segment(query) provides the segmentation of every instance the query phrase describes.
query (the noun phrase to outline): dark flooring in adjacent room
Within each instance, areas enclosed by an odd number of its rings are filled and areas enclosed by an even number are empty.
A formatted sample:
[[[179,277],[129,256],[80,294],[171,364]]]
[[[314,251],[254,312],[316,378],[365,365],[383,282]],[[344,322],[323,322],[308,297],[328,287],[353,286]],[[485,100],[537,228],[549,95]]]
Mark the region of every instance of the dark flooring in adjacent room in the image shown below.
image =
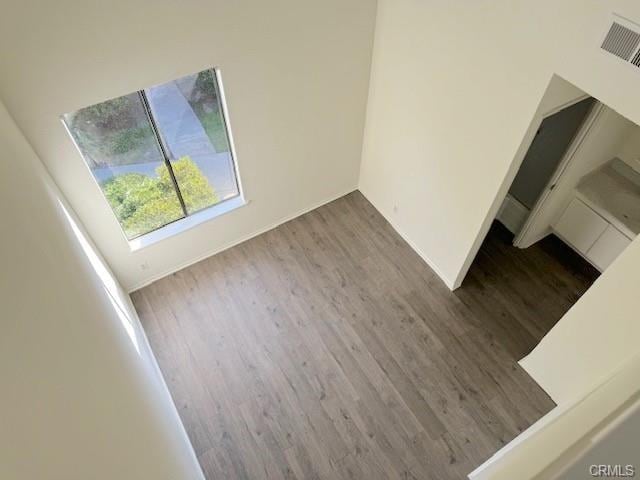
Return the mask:
[[[553,237],[525,251],[511,247],[511,237],[500,225],[494,225],[461,289],[452,293],[357,191],[262,235],[180,271],[134,293],[132,297],[189,436],[208,479],[318,478],[335,479],[460,479],[552,408],[554,404],[517,364],[591,284],[598,274]]]

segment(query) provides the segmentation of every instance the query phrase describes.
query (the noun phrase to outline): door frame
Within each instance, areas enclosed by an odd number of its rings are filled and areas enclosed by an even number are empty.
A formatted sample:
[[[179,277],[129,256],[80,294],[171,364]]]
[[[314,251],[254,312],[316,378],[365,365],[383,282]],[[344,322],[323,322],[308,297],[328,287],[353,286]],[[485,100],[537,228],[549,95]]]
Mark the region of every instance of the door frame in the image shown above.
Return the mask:
[[[530,232],[531,228],[536,222],[538,216],[555,187],[560,181],[567,168],[574,159],[575,155],[582,145],[603,113],[605,109],[605,105],[595,99],[594,104],[571,141],[568,147],[539,197],[530,212],[525,222],[516,236],[513,241],[513,245],[519,248],[527,248],[535,243],[548,234],[549,230],[547,229],[544,234],[533,237]],[[545,119],[591,96],[585,95],[552,110],[542,115],[539,121],[538,129]],[[533,137],[528,148],[524,153],[523,158],[528,152],[534,140]]]
[[[492,203],[467,254],[459,271],[451,282],[446,282],[451,290],[455,290],[461,286],[495,218],[526,155],[544,118],[585,99],[591,96],[583,90],[581,95],[572,98],[556,107],[552,107],[547,110],[541,110],[540,106],[544,101],[555,78],[564,79],[554,74],[551,79],[541,99],[537,110],[534,114],[513,157],[503,180],[495,195]]]

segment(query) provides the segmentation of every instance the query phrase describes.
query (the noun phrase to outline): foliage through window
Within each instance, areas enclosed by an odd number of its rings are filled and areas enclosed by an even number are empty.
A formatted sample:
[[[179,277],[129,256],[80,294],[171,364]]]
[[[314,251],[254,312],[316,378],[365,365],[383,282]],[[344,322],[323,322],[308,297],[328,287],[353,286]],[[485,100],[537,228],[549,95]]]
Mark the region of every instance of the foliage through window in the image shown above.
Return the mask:
[[[62,116],[66,125],[129,240],[157,229],[175,221],[239,195],[239,189],[221,99],[217,72],[211,68],[204,71],[78,110]]]

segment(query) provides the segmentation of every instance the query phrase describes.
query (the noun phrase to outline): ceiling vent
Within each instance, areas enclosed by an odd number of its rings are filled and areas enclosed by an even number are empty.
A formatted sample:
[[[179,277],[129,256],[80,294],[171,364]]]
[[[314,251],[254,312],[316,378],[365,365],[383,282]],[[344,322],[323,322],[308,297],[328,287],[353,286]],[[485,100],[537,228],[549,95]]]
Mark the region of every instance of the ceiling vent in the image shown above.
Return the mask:
[[[631,63],[635,65],[636,67],[640,67],[640,50],[638,50],[631,60]]]
[[[609,25],[608,31],[601,45],[601,49],[614,55],[640,68],[640,26],[629,20],[614,14],[614,19]]]
[[[601,48],[627,61],[633,57],[633,64],[637,66],[637,61],[639,60],[638,51],[640,44],[640,33],[619,23],[618,21],[614,21],[602,44]]]

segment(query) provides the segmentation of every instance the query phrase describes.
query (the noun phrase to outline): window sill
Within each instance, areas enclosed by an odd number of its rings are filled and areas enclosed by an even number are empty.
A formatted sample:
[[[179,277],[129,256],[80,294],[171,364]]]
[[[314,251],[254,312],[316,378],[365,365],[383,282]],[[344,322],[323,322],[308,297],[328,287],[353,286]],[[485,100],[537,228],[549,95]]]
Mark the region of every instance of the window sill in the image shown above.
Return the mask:
[[[216,205],[174,222],[154,231],[129,241],[128,241],[131,252],[138,251],[166,239],[186,231],[203,223],[232,211],[250,203],[244,199],[241,194],[231,199],[226,200]]]

